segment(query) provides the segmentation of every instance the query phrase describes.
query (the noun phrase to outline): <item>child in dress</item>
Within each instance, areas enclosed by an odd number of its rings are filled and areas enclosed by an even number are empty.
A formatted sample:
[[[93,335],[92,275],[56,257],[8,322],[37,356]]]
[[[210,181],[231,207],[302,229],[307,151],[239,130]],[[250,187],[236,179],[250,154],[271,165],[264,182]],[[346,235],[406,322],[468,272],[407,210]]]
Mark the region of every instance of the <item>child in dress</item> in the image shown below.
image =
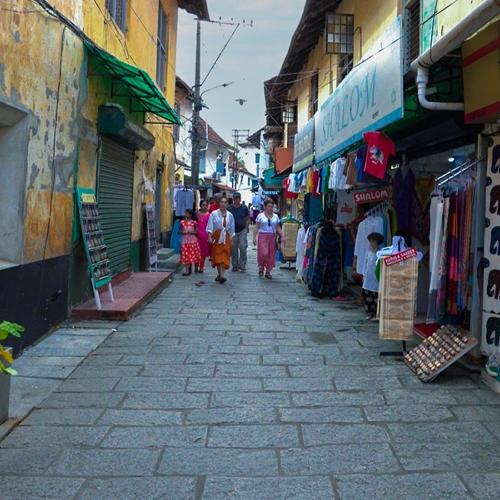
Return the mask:
[[[180,223],[180,232],[182,240],[181,245],[181,252],[180,263],[185,266],[185,272],[181,275],[188,276],[192,273],[192,266],[193,264],[197,265],[201,259],[200,249],[197,236],[197,222],[193,220],[193,210],[187,209],[185,212],[185,218]]]
[[[362,269],[363,279],[363,286],[362,284],[365,308],[367,314],[366,318],[367,320],[376,321],[379,286],[379,282],[376,276],[375,271],[377,259],[377,254],[385,238],[379,233],[374,232],[369,234],[367,238],[370,244],[370,247],[366,255],[364,264]]]

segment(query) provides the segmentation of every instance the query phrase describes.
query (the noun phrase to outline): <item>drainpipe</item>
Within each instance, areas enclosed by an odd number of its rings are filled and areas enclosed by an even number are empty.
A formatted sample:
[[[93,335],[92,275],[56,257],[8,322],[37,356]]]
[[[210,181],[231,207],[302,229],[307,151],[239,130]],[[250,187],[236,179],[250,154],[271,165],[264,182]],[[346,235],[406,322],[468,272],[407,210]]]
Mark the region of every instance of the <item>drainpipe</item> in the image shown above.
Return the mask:
[[[472,10],[455,26],[425,52],[418,57],[411,65],[412,70],[417,73],[416,80],[419,103],[426,109],[433,110],[460,111],[464,111],[464,103],[436,102],[429,101],[427,98],[427,87],[429,79],[429,71],[430,67],[453,50],[459,46],[468,38],[475,33],[493,19],[500,14],[500,0],[484,0],[481,4]]]

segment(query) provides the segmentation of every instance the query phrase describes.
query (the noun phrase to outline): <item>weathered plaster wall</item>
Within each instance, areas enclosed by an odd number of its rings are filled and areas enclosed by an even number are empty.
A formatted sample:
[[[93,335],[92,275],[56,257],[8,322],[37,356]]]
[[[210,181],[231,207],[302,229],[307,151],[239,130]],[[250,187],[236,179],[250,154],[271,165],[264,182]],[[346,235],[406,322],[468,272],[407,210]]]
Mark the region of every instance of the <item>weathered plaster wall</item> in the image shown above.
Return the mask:
[[[22,263],[68,254],[70,250],[70,236],[72,213],[73,170],[76,157],[79,132],[78,111],[81,97],[85,92],[80,77],[82,72],[83,52],[79,39],[57,21],[42,12],[22,13],[3,11],[0,17],[0,97],[5,101],[26,110],[29,123],[27,154],[24,163],[17,166],[26,171],[25,193],[12,193],[12,198],[23,195],[24,223],[24,238]],[[72,19],[81,20],[81,0],[70,2],[59,0],[52,3]],[[13,4],[18,12],[39,10],[29,0],[21,0]]]
[[[105,0],[96,0],[96,2],[84,2],[84,31],[100,46],[122,60],[145,69],[156,80],[156,35],[158,27],[158,0],[130,0],[126,32],[122,32],[107,14],[105,7]],[[162,233],[167,231],[171,228],[172,210],[172,191],[175,160],[171,125],[146,125],[147,129],[155,136],[155,145],[153,150],[137,152],[134,179],[134,197],[132,231],[132,239],[135,243],[144,236],[143,219],[143,203],[153,203],[157,166],[164,167],[161,225]],[[103,78],[90,76],[89,81],[89,97],[82,111],[84,126],[88,131],[81,145],[79,181],[79,185],[95,186],[97,158],[96,151],[97,134],[95,128],[98,109],[101,104],[111,101],[110,89]],[[161,0],[168,19],[168,57],[165,94],[170,104],[174,107],[175,95],[175,63],[177,28],[177,0]],[[137,115],[130,118],[142,123]]]

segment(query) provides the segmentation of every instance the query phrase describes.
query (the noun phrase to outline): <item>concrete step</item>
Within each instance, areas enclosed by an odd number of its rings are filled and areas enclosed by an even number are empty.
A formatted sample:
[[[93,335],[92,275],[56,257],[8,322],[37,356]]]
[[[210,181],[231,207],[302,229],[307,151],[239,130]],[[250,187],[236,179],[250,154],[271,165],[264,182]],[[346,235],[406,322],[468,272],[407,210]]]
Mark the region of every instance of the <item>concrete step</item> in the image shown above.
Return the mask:
[[[157,253],[159,262],[160,261],[166,261],[173,257],[175,255],[175,250],[170,248],[160,248],[162,249],[158,249]]]
[[[158,260],[158,268],[162,270],[173,271],[173,270],[177,270],[181,268],[181,265],[179,264],[180,256],[181,255],[177,254],[173,253],[169,258],[165,259]]]

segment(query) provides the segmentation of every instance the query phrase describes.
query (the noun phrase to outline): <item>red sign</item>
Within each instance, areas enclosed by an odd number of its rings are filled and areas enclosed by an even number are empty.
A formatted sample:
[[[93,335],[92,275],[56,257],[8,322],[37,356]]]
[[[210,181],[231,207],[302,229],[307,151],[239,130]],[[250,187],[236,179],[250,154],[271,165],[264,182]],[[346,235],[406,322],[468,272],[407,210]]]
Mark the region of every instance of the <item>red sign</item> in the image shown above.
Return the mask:
[[[357,205],[361,204],[372,203],[380,202],[385,200],[389,197],[388,189],[384,188],[380,189],[376,189],[356,192],[354,194],[354,201]]]
[[[417,256],[417,251],[413,248],[411,248],[406,250],[392,255],[384,258],[384,261],[387,266],[391,266],[402,262],[410,259]]]

